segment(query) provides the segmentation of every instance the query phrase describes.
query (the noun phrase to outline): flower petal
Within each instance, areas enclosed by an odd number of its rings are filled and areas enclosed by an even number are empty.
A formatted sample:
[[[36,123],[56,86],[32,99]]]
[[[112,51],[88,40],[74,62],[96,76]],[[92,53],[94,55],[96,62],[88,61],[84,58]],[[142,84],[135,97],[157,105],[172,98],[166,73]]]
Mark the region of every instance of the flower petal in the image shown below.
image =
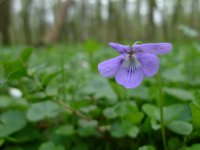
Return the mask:
[[[138,44],[133,46],[134,52],[143,52],[155,54],[165,54],[171,52],[172,48],[172,44],[170,43],[150,43],[148,44]]]
[[[116,72],[119,68],[122,63],[123,59],[124,56],[122,55],[120,55],[116,57],[105,61],[100,63],[98,66],[98,69],[101,75],[101,76],[106,77],[112,77],[114,76]]]
[[[136,55],[138,59],[141,64],[141,66],[143,73],[147,76],[145,77],[150,77],[154,76],[157,72],[159,68],[159,59],[156,55],[148,53],[136,53]]]
[[[134,88],[140,85],[143,79],[143,73],[141,67],[139,68],[135,68],[134,66],[130,67],[124,67],[123,64],[117,72],[115,76],[116,82],[119,84],[123,85],[124,87],[129,89],[130,88]]]
[[[126,46],[121,44],[110,42],[109,45],[119,53],[125,53],[130,52],[131,48],[130,46]]]

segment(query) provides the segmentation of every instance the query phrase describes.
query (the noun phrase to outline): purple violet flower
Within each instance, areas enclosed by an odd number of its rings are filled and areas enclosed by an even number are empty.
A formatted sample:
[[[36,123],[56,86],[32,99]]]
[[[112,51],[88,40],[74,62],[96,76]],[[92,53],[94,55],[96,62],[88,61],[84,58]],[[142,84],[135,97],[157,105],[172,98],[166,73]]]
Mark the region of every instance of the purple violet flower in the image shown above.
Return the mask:
[[[159,67],[159,59],[156,54],[164,54],[169,53],[172,49],[172,44],[168,43],[155,43],[141,44],[137,44],[137,43],[132,46],[127,46],[116,43],[111,43],[108,44],[120,54],[120,55],[116,57],[100,63],[98,66],[98,69],[101,75],[101,76],[111,78],[111,77],[115,77],[116,82],[126,88],[134,88],[140,85],[143,79],[143,76],[150,77],[154,76],[157,72]]]

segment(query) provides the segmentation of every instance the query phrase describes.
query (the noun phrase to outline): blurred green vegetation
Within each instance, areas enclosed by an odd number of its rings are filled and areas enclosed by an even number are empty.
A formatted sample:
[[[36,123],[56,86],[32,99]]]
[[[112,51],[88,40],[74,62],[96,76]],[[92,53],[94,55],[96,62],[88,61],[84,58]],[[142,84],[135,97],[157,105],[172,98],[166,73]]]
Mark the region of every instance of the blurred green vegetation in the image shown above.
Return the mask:
[[[158,150],[162,149],[162,144],[160,129],[160,120],[158,102],[158,91],[156,77],[150,78],[145,78],[141,86],[135,89],[127,90],[118,84],[112,79],[101,78],[97,70],[97,64],[104,60],[117,56],[117,53],[106,45],[102,45],[93,40],[89,40],[81,44],[74,44],[66,43],[43,47],[33,47],[27,48],[26,46],[8,47],[1,47],[0,57],[0,147],[4,150],[65,150],[114,149],[121,149]],[[200,144],[200,123],[199,119],[200,109],[200,65],[199,61],[200,53],[200,43],[193,41],[188,41],[188,43],[173,43],[173,52],[159,58],[161,59],[160,70],[162,78],[162,87],[164,94],[164,122],[166,129],[167,146],[171,150],[199,150]]]
[[[156,77],[146,78],[138,88],[128,90],[117,84],[114,79],[109,79],[101,77],[98,72],[97,65],[103,61],[119,55],[106,44],[110,41],[116,41],[123,44],[131,45],[136,41],[140,40],[144,42],[173,42],[173,51],[169,54],[160,57],[160,71],[162,82],[162,89],[164,100],[164,123],[168,150],[200,150],[200,76],[200,44],[199,39],[200,23],[199,19],[200,11],[200,0],[79,0],[0,0],[0,150],[162,150],[161,125],[159,102],[159,85]]]

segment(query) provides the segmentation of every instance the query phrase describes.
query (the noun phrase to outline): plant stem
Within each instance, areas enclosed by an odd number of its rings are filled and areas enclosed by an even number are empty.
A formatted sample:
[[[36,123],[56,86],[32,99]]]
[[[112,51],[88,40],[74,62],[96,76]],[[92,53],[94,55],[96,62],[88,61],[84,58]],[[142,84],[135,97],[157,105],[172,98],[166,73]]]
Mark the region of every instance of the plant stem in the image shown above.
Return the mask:
[[[94,119],[84,114],[80,111],[75,109],[69,105],[65,102],[61,101],[63,100],[54,99],[54,101],[60,105],[61,106],[62,106],[67,110],[73,114],[77,115],[79,117],[88,121],[92,121]],[[107,141],[115,145],[116,145],[122,149],[120,145],[114,141],[108,136],[107,137],[106,131],[104,131],[101,127],[97,125],[95,128],[101,135],[102,137],[103,138]]]
[[[89,121],[93,119],[85,115],[79,111],[71,107],[71,106],[64,102],[60,100],[53,100],[56,102],[60,105],[64,107],[65,109],[74,114],[81,118]]]
[[[163,105],[164,101],[163,103],[163,96],[162,85],[160,72],[158,72],[157,77],[158,86],[159,90],[159,98],[158,98],[160,110],[160,118],[161,126],[161,130],[163,145],[164,150],[167,150],[166,139],[165,131],[164,122],[163,107],[164,103]]]

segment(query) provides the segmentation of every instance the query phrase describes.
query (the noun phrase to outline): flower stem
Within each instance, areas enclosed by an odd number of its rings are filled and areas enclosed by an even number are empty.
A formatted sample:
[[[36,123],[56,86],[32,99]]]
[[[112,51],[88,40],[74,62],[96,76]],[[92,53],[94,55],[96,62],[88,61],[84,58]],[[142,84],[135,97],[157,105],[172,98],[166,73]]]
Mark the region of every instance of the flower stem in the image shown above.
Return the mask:
[[[132,46],[139,44],[143,44],[142,43],[141,41],[138,41],[134,42],[134,44]]]
[[[159,104],[158,102],[160,109],[160,118],[161,126],[161,130],[163,145],[164,150],[167,150],[166,139],[165,131],[164,122],[163,106],[164,105],[163,102],[164,104],[163,100],[163,96],[162,85],[160,72],[158,72],[157,77],[158,86],[159,90],[159,95],[158,100]]]

